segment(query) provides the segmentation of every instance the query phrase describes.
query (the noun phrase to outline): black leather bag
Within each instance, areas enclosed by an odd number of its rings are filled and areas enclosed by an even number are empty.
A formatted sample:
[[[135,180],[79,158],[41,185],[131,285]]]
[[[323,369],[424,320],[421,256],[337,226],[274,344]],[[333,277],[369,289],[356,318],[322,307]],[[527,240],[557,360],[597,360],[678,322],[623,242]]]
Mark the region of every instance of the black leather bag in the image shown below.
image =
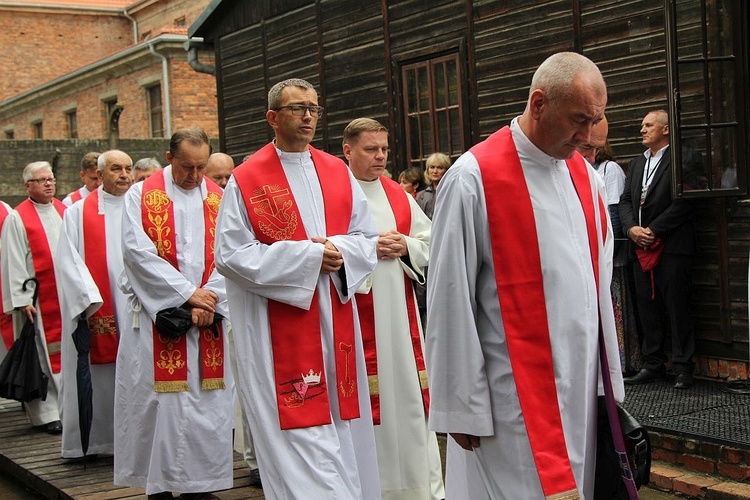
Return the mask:
[[[628,494],[622,479],[623,471],[613,443],[604,397],[599,397],[597,439],[597,457],[595,477],[595,490],[594,499],[599,500],[611,500],[628,499]],[[628,459],[635,483],[638,488],[648,484],[650,476],[651,462],[651,447],[648,432],[622,406],[617,405],[618,415],[623,434]]]

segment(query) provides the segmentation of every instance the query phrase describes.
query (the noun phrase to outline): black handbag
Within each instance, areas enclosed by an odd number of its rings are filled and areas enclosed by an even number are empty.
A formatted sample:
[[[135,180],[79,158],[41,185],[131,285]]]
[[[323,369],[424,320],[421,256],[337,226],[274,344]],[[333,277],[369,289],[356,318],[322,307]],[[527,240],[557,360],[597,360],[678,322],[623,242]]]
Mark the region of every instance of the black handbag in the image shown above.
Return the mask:
[[[595,490],[594,499],[599,500],[612,500],[628,499],[628,493],[622,479],[623,471],[614,445],[605,403],[604,397],[600,395],[598,408],[597,449],[595,479]],[[637,488],[648,484],[650,476],[651,460],[651,446],[648,432],[638,423],[636,419],[621,406],[617,404],[617,410],[629,464]]]

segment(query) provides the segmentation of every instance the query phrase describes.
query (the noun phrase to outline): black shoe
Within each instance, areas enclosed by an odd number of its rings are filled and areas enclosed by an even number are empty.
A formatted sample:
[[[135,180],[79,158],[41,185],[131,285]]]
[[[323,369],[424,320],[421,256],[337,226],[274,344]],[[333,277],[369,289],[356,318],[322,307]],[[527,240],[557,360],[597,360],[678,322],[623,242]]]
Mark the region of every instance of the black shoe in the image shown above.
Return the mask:
[[[674,388],[679,389],[687,389],[691,387],[693,382],[693,377],[691,373],[687,372],[679,372],[675,380]]]
[[[250,485],[255,486],[261,486],[261,479],[258,467],[250,470],[249,478],[250,482]]]
[[[640,385],[653,382],[654,381],[661,378],[662,374],[658,371],[643,368],[636,375],[624,379],[624,383],[628,385]]]
[[[60,420],[56,420],[47,424],[45,428],[46,432],[47,432],[54,435],[59,434],[62,432],[62,425]]]
[[[148,495],[147,498],[149,500],[168,500],[166,499],[172,500],[174,495],[170,492],[160,492],[160,493]]]
[[[218,496],[208,492],[202,492],[200,493],[182,493],[179,498],[187,500],[220,500]]]

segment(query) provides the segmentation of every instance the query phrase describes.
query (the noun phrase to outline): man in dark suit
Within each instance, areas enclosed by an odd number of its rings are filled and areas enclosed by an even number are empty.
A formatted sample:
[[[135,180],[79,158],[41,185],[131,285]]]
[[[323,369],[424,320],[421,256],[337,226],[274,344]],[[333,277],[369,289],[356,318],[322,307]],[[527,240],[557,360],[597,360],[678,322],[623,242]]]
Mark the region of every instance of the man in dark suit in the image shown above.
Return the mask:
[[[639,319],[643,334],[642,349],[643,369],[635,376],[624,379],[626,384],[644,384],[664,376],[666,356],[663,347],[667,331],[663,319],[667,317],[672,341],[673,368],[677,374],[674,387],[681,389],[688,388],[692,383],[694,340],[694,332],[689,306],[689,293],[691,261],[694,250],[694,234],[692,224],[692,204],[685,199],[672,199],[668,114],[662,110],[648,112],[641,124],[642,144],[649,149],[630,162],[624,191],[618,207],[623,231],[631,241],[631,256],[635,281],[635,292]],[[646,260],[657,260],[652,269]],[[661,256],[657,255],[661,246]]]

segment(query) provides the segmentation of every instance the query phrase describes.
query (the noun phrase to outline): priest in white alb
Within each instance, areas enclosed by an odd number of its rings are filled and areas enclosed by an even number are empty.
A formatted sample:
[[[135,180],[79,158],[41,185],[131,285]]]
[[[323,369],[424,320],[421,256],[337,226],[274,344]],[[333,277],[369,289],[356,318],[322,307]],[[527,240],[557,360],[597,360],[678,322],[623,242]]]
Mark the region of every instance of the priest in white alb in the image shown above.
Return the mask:
[[[379,232],[377,251],[378,263],[374,271],[360,287],[356,296],[364,344],[375,433],[382,497],[388,500],[439,500],[445,497],[440,456],[436,434],[427,428],[429,397],[422,331],[413,283],[425,283],[424,268],[428,264],[431,221],[399,184],[383,176],[388,156],[388,131],[382,124],[370,118],[358,118],[349,123],[344,131],[343,151],[352,172],[365,194]]]
[[[217,226],[216,268],[225,276],[238,363],[238,383],[253,438],[266,499],[380,499],[377,462],[361,338],[353,298],[359,285],[375,267],[377,233],[364,195],[343,161],[309,146],[322,110],[311,83],[293,78],[272,86],[266,118],[275,133],[275,141],[262,148],[236,169],[226,188]]]
[[[56,276],[62,311],[62,343],[63,387],[61,399],[63,431],[62,436],[62,458],[76,458],[89,454],[114,454],[114,426],[115,361],[117,356],[118,336],[126,310],[128,297],[116,286],[124,267],[122,253],[122,213],[124,196],[133,181],[131,157],[120,150],[110,150],[99,155],[97,168],[103,183],[90,195],[66,210],[57,252]],[[82,316],[89,326],[91,345],[88,358],[92,389],[92,418],[86,453],[82,446],[79,418],[79,399],[77,377],[77,351],[72,336]]]
[[[13,316],[0,311],[0,336],[3,338],[0,342],[0,363],[2,361],[14,342],[15,336],[13,324]],[[2,228],[8,215],[14,210],[5,202],[0,199],[0,234],[2,234]],[[2,258],[2,245],[0,240],[0,261]],[[2,301],[2,288],[0,283],[0,304]]]
[[[450,434],[447,460],[446,499],[593,499],[599,397],[605,393],[600,370],[599,321],[602,326],[613,396],[621,402],[624,396],[609,286],[611,280],[613,237],[605,208],[605,185],[575,149],[588,140],[592,127],[602,118],[607,100],[606,86],[596,64],[576,53],[557,53],[546,60],[533,76],[527,107],[519,117],[462,155],[441,180],[433,223],[428,291],[428,328],[426,342],[431,395],[430,429]]]
[[[150,499],[170,498],[177,491],[185,498],[217,498],[210,492],[231,488],[233,483],[232,430],[234,423],[233,377],[227,360],[228,344],[219,315],[227,317],[224,278],[217,273],[213,265],[215,224],[222,193],[217,185],[202,175],[210,150],[209,139],[201,129],[177,130],[171,138],[167,155],[170,165],[131,187],[125,196],[123,224],[123,253],[126,277],[118,285],[134,295],[127,309],[127,319],[122,329],[116,363],[114,484],[144,488]]]
[[[15,337],[19,335],[23,324],[28,319],[35,323],[37,331],[37,348],[42,370],[49,378],[46,400],[38,399],[24,404],[27,416],[33,426],[44,427],[49,433],[57,434],[62,431],[58,398],[62,381],[61,368],[61,313],[55,277],[56,253],[65,205],[55,198],[56,180],[49,163],[43,161],[27,164],[22,173],[24,184],[29,197],[18,205],[5,221],[2,233],[2,262],[3,312],[14,315]],[[37,304],[32,304],[35,286],[30,281],[24,292],[23,285],[30,278],[37,278],[39,285]]]
[[[82,200],[95,191],[100,186],[101,182],[98,172],[98,158],[101,153],[95,152],[88,152],[81,159],[79,176],[84,185],[78,189],[68,194],[62,201],[64,205],[71,206],[77,202]]]

